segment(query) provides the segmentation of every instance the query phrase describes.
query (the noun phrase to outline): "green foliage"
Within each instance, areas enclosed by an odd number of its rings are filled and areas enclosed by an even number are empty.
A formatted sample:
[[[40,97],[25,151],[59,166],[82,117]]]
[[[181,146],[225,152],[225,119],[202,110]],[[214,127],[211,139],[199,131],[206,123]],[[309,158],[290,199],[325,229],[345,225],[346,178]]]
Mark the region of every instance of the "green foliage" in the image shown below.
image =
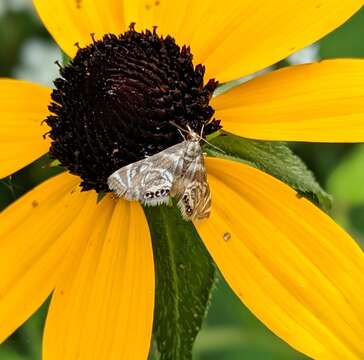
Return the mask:
[[[0,77],[7,77],[12,75],[12,69],[17,63],[19,59],[19,51],[24,42],[29,36],[43,38],[48,36],[44,28],[35,17],[28,12],[24,11],[14,12],[16,11],[7,11],[0,19],[0,42],[1,46],[0,59]],[[6,6],[6,0],[1,0]]]
[[[197,339],[194,352],[196,360],[300,360],[306,358],[293,350],[286,344],[268,331],[242,304],[221,279],[216,288],[206,324]],[[327,182],[329,191],[333,193],[335,199],[334,208],[335,219],[342,221],[357,239],[364,235],[364,205],[363,198],[364,150],[361,146],[341,162]],[[153,210],[151,217],[154,236],[159,245],[156,250],[160,262],[165,265],[164,269],[171,269],[171,260],[178,264],[178,258],[189,264],[195,252],[201,251],[201,262],[207,261],[207,255],[203,253],[203,247],[194,230],[186,223],[180,224],[179,215],[172,209],[162,208]],[[157,273],[159,283],[165,290],[164,296],[169,303],[168,313],[163,314],[163,310],[160,306],[164,301],[161,295],[157,301],[157,315],[166,318],[166,325],[155,329],[155,337],[160,346],[164,336],[169,339],[168,346],[183,343],[189,358],[192,344],[187,335],[183,339],[183,332],[190,328],[190,317],[183,318],[188,309],[183,309],[175,294],[174,289],[188,291],[187,298],[198,291],[191,279],[192,270],[187,271],[175,268],[179,280],[177,288],[171,287],[171,275],[168,270],[163,275],[161,270]],[[2,49],[0,57],[0,72],[2,76],[13,76],[15,67],[20,59],[19,50],[27,39],[36,37],[53,41],[43,26],[31,12],[23,10],[18,12],[13,11],[5,13],[0,20],[0,41]],[[364,8],[344,25],[320,41],[320,53],[323,58],[350,57],[364,57]],[[40,353],[44,314],[44,309],[39,311],[0,347],[0,360],[40,360]],[[13,176],[0,181],[0,207],[4,207],[41,181],[59,171],[56,163],[47,168],[48,160],[43,158]],[[300,144],[295,149],[315,171],[322,182],[326,182],[328,174],[342,156],[344,145],[334,145]],[[258,144],[250,141],[254,150],[252,156],[244,146],[241,154],[231,155],[242,159],[234,159],[249,163],[277,176],[288,177],[289,182],[295,179],[294,172],[287,175],[284,171],[279,171],[269,163],[267,149],[279,149],[283,152],[274,160],[278,162],[278,168],[284,166],[284,154],[293,155],[284,144],[274,143]],[[208,293],[211,288],[213,267],[209,264],[210,273],[205,275],[205,281],[208,285],[198,319],[194,320],[198,327],[201,323],[203,309],[208,300]],[[190,238],[167,238],[166,232],[185,225],[189,228]],[[326,194],[317,189],[317,185],[313,185],[312,175],[307,175],[309,193],[315,193],[309,186],[313,186],[325,198]],[[258,152],[261,164],[254,164],[254,152]],[[166,227],[160,224],[165,217],[171,218]],[[172,354],[164,353],[164,359],[171,358]],[[166,259],[161,258],[163,251],[167,252]],[[45,64],[54,59],[43,59]],[[172,249],[169,244],[179,245]],[[172,323],[179,315],[177,324]],[[187,299],[189,304],[194,303],[191,299]],[[69,59],[63,58],[64,65]],[[9,3],[13,0],[0,0]],[[183,354],[179,358],[183,359]]]
[[[192,348],[205,316],[215,278],[215,268],[198,235],[191,222],[184,221],[176,207],[161,206],[156,208],[145,208],[152,236],[156,271],[156,303],[154,321],[154,334],[161,360],[187,360],[192,359]]]
[[[327,186],[329,191],[335,195],[335,200],[345,204],[357,205],[364,202],[364,145],[358,145],[337,167],[328,180]]]
[[[232,292],[221,278],[217,283],[216,287],[213,293],[213,301],[209,310],[209,315],[203,329],[198,337],[195,347],[195,359],[198,360],[264,360],[300,360],[307,359],[304,355],[300,354],[292,349],[285,343],[263,326]]]
[[[363,40],[364,36],[364,8],[363,8],[342,26],[334,32],[331,33],[320,41],[320,56],[323,58],[354,57],[364,57],[364,44]]]
[[[331,205],[331,197],[323,190],[315,179],[312,173],[298,156],[296,156],[288,146],[281,142],[274,142],[253,140],[240,137],[229,133],[223,132],[221,135],[211,140],[212,144],[218,147],[221,151],[208,145],[204,149],[209,155],[243,162],[274,176],[290,186],[303,196],[314,202],[326,211],[330,209]]]
[[[327,184],[328,189],[333,195],[335,200],[334,205],[334,214],[337,221],[339,222],[351,232],[358,241],[360,245],[364,246],[364,196],[364,144],[355,146],[352,151],[344,157],[332,173],[328,179]]]
[[[31,318],[24,323],[22,327],[17,330],[0,348],[0,360],[41,360],[41,349],[43,325],[48,305],[48,300]]]
[[[0,359],[9,360],[25,360],[26,358],[16,352],[13,348],[9,347],[2,346],[1,348],[0,346]]]
[[[107,193],[105,192],[101,192],[97,194],[97,203],[98,203],[105,197]]]
[[[4,209],[8,205],[22,195],[43,181],[64,171],[64,168],[55,164],[48,154],[45,154],[30,165],[20,170],[15,174],[2,179],[0,179],[0,210]]]
[[[65,66],[69,65],[70,61],[71,63],[71,58],[65,53],[63,51],[62,56],[62,65]]]

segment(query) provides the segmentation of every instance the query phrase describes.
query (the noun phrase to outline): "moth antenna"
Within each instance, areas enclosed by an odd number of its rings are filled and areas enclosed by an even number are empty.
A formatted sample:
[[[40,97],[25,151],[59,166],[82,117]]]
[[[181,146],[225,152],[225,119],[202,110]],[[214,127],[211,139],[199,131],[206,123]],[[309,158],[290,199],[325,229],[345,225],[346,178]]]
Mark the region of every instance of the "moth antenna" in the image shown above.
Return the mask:
[[[204,124],[201,129],[201,133],[202,134],[198,135],[200,139],[201,140],[209,145],[214,148],[225,154],[226,154],[226,152],[218,147],[214,145],[202,137],[203,130],[204,128]],[[189,133],[193,130],[187,125],[188,130],[184,129],[177,124],[173,121],[169,121],[170,123],[171,124],[176,127],[176,128],[182,132]],[[184,135],[183,137],[185,138]]]
[[[205,125],[206,124],[203,124],[200,131],[200,138],[204,137],[203,136],[203,133]]]
[[[227,153],[222,149],[214,145],[205,139],[201,137],[201,140],[206,143],[210,146],[216,149],[225,154]]]
[[[169,121],[171,125],[175,126],[185,141],[186,139],[186,138],[183,133],[183,132],[188,133],[190,132],[186,130],[181,127],[173,121]]]
[[[200,131],[200,135],[199,136],[201,140],[209,145],[214,148],[222,152],[222,153],[226,154],[226,152],[218,147],[210,143],[210,142],[203,138],[203,133],[205,125],[206,124],[203,124]]]
[[[178,131],[184,140],[186,140],[186,138],[182,131],[178,128],[177,129]]]
[[[168,122],[170,123],[170,124],[174,126],[181,131],[187,133],[191,132],[183,128],[177,124],[173,121],[172,120]],[[188,127],[190,130],[189,126]]]

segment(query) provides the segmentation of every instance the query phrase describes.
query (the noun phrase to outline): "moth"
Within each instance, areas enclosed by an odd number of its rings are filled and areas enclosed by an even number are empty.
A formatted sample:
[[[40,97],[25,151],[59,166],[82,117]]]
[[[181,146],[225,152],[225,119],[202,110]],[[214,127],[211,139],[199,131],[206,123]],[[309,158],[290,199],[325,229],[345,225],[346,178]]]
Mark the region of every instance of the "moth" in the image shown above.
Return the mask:
[[[183,141],[156,154],[121,168],[110,175],[107,182],[110,189],[118,196],[130,200],[136,200],[147,206],[155,206],[168,203],[171,198],[176,198],[182,217],[186,220],[201,220],[209,217],[211,206],[211,198],[204,161],[202,149],[200,143],[202,136],[198,134],[188,127],[188,131],[183,129],[187,134]]]

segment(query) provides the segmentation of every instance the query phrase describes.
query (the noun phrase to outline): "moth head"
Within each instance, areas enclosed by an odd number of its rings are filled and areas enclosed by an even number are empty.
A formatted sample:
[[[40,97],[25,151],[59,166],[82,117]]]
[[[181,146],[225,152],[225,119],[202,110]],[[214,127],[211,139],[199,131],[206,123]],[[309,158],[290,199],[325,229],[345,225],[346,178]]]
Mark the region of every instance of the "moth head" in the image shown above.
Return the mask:
[[[189,131],[187,135],[187,139],[190,141],[197,142],[199,142],[204,139],[201,136],[195,132],[188,126],[188,131]]]
[[[201,129],[199,134],[192,130],[192,129],[188,124],[187,126],[187,130],[182,128],[173,121],[170,121],[170,125],[171,124],[176,127],[184,139],[186,139],[186,138],[190,141],[200,143],[201,141],[206,143],[210,146],[220,151],[220,152],[225,154],[225,151],[216,146],[212,144],[203,137],[204,127],[205,129],[205,124],[202,125]],[[187,133],[186,137],[182,133]]]
[[[196,133],[188,124],[186,128],[186,129],[180,126],[173,121],[170,121],[170,124],[176,127],[178,131],[179,131],[183,138],[188,140],[189,141],[197,142],[204,141],[203,135],[204,127],[204,123],[201,128],[200,134]],[[185,132],[186,136],[184,134]]]

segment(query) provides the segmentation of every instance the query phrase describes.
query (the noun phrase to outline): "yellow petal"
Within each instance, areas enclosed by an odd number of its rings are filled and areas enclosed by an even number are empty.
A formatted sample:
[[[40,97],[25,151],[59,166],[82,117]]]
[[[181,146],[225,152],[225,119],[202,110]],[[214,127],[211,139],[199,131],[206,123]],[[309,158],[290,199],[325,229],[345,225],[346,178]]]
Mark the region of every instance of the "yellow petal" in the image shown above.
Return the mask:
[[[272,177],[258,170],[242,164],[219,159],[208,159],[207,164],[213,204],[210,220],[196,224],[199,233],[213,258],[226,280],[237,295],[260,320],[276,334],[298,350],[315,359],[364,359],[363,339],[364,333],[364,255],[353,240],[327,216],[306,199],[299,198],[291,188]]]
[[[61,278],[52,299],[46,325],[44,343],[44,359],[88,360],[93,359],[136,359],[147,360],[151,336],[154,298],[154,274],[152,248],[148,227],[141,207],[137,204],[121,200],[116,203],[108,197],[102,200],[98,207],[96,219],[89,227],[87,239],[73,248],[73,260]]]
[[[271,1],[261,0],[246,0],[242,1],[230,0],[221,1],[213,0],[202,1],[188,0],[165,1],[145,0],[125,1],[125,23],[136,22],[138,29],[150,28],[154,25],[158,26],[158,31],[164,35],[169,34],[176,38],[180,45],[190,45],[193,53],[195,64],[202,63],[206,66],[207,73],[206,78],[215,78],[222,82],[235,79],[254,72],[272,64],[284,58],[293,52],[306,46],[316,41],[336,28],[343,23],[358,10],[363,4],[362,0],[350,0],[344,2],[340,0],[275,0]]]
[[[43,183],[25,195],[2,212],[0,218],[0,342],[4,340],[32,314],[45,300],[54,288],[59,274],[59,267],[63,260],[71,240],[75,240],[70,236],[65,236],[64,233],[78,215],[90,195],[76,190],[78,179],[67,174],[62,174]],[[92,199],[95,203],[95,195]]]
[[[49,141],[43,139],[43,136],[48,130],[47,124],[41,124],[48,114],[47,107],[50,101],[50,94],[51,90],[42,86],[22,81],[6,79],[0,79],[0,178],[7,176],[27,165],[48,151],[49,145]]]
[[[225,130],[235,133],[244,137],[269,140],[305,141],[322,142],[364,142],[364,60],[330,60],[318,63],[294,66],[279,70],[252,80],[233,89],[213,99],[212,103],[216,111],[216,118],[221,119]]]
[[[41,19],[48,30],[60,47],[71,57],[75,55],[77,48],[74,43],[78,42],[82,48],[91,42],[91,33],[94,33],[97,39],[101,38],[104,34],[111,33],[118,34],[124,32],[123,9],[123,0],[64,0],[60,1],[38,0],[32,0]]]

